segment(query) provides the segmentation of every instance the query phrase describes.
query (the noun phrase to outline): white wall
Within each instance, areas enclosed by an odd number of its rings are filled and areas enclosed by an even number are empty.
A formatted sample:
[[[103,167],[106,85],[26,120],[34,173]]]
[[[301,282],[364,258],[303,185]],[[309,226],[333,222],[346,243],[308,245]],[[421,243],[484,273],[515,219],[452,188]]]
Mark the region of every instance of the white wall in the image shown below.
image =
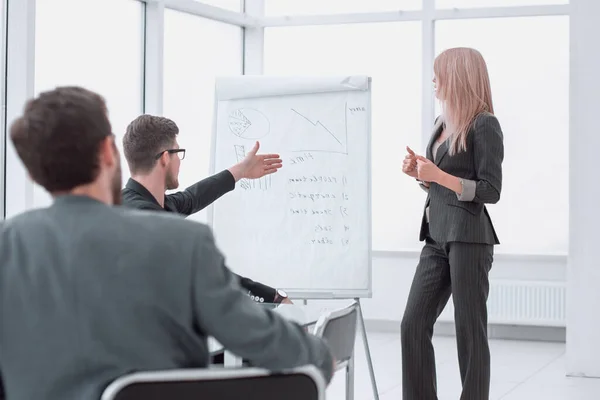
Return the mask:
[[[370,320],[397,322],[399,327],[408,295],[409,290],[418,260],[418,253],[400,253],[376,254],[373,259],[373,298],[362,300],[364,315],[365,319]],[[513,280],[538,282],[542,281],[557,282],[565,282],[566,262],[562,257],[541,257],[537,260],[533,257],[525,257],[502,255],[496,255],[490,275],[490,281],[508,279]]]
[[[373,298],[361,300],[364,317],[367,324],[376,330],[399,331],[400,325],[413,277],[418,262],[419,252],[375,252],[373,259]],[[494,258],[494,262],[490,275],[490,282],[493,290],[494,284],[509,281],[521,284],[528,284],[542,286],[563,285],[566,281],[566,257],[560,256],[526,256],[497,254]],[[531,331],[526,328],[520,327],[516,330],[511,330],[508,325],[509,331],[502,331],[504,335],[519,337],[530,337],[536,340],[562,340],[563,335],[558,331],[544,333],[538,330]],[[538,303],[535,295],[525,293],[520,299],[542,308],[546,305],[557,306],[556,299],[550,296]],[[321,300],[309,302],[325,308],[333,308],[340,307],[346,304],[347,300]],[[440,318],[441,322],[452,322],[452,313],[445,312]],[[443,328],[444,334],[452,333],[452,327],[448,325]]]
[[[600,0],[571,0],[571,46],[570,163],[570,239],[568,273],[567,362],[567,373],[571,375],[600,377],[600,264],[598,255],[600,218],[600,182],[598,172],[600,168],[597,163],[600,140],[598,125],[598,111],[600,91],[600,55],[597,42],[600,35],[600,25],[597,20],[600,15]]]

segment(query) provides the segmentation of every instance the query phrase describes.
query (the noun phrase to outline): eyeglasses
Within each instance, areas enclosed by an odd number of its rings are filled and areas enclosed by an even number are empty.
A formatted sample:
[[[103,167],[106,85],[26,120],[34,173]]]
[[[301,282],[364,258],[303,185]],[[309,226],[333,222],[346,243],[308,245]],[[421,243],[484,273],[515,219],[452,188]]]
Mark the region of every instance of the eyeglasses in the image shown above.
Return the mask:
[[[165,151],[166,152],[170,154],[177,154],[180,160],[183,160],[185,157],[186,150],[184,149],[167,149],[169,150],[164,150],[159,153],[155,156],[155,159],[159,159]]]

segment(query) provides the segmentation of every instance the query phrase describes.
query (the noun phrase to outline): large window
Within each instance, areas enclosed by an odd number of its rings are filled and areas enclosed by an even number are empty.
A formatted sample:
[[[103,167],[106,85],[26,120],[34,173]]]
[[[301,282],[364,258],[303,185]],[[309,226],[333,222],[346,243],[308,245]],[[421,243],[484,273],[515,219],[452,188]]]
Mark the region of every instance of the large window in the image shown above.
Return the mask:
[[[505,134],[504,184],[501,203],[489,207],[502,244],[497,252],[520,253],[566,253],[568,232],[568,170],[569,28],[568,16],[441,20],[435,22],[435,54],[449,47],[467,46],[479,49],[486,59],[491,76],[495,110]],[[400,173],[406,145],[424,153],[422,118],[423,97],[432,95],[423,91],[424,69],[422,52],[429,44],[422,41],[422,23],[418,21],[272,27],[265,28],[264,57],[264,75],[344,75],[365,74],[372,77],[372,189],[373,249],[394,251],[419,248],[418,235],[425,196],[413,180]],[[61,85],[81,85],[99,92],[107,99],[111,121],[120,142],[127,124],[143,111],[143,2],[134,0],[37,0],[35,84],[35,93]],[[180,172],[181,188],[191,185],[209,174],[214,106],[214,83],[217,76],[240,75],[243,71],[243,28],[174,10],[166,9],[164,13],[163,115],[174,120],[180,128],[179,142],[188,151]],[[423,0],[264,0],[266,16],[367,13],[375,19],[379,12],[422,10]],[[568,4],[568,0],[435,0],[436,9],[457,8],[457,17],[461,8],[532,6]],[[243,0],[196,0],[204,3],[238,12],[243,11]],[[34,204],[38,206],[48,203],[48,196],[36,186]],[[206,222],[206,212],[200,212],[194,218]],[[529,229],[519,229],[525,220]]]
[[[501,201],[489,209],[502,244],[498,252],[521,253],[566,254],[568,238],[568,192],[569,80],[569,37],[568,16],[553,17],[507,18],[497,19],[440,21],[436,25],[436,47],[438,52],[449,47],[466,46],[478,48],[487,61],[491,80],[495,111],[503,129],[505,148],[503,191]]]
[[[414,249],[418,247],[418,230],[421,219],[425,195],[410,178],[402,174],[401,165],[407,144],[417,151],[421,149],[421,24],[416,22],[274,28],[266,29],[264,74],[301,75],[346,75],[365,74],[372,77],[372,181],[373,249],[378,250]]]
[[[325,1],[321,0],[265,0],[265,13],[270,16],[279,15],[293,15],[297,14],[304,15],[344,13],[373,12],[387,11],[410,10],[421,9],[422,0],[329,0]]]
[[[182,148],[187,148],[186,157],[181,166],[179,182],[182,189],[208,176],[211,149],[215,77],[242,74],[242,28],[171,10],[165,10],[164,63],[164,95],[163,114],[177,123],[180,130],[178,140]],[[206,222],[206,210],[192,217]]]
[[[116,135],[120,147],[123,134],[128,123],[142,112],[143,82],[143,3],[132,0],[37,0],[36,8],[35,67],[35,94],[64,85],[78,85],[97,92],[103,96],[106,100],[113,131]],[[39,207],[49,203],[49,197],[42,188],[34,186],[34,206]],[[129,176],[124,157],[122,157],[124,178]]]

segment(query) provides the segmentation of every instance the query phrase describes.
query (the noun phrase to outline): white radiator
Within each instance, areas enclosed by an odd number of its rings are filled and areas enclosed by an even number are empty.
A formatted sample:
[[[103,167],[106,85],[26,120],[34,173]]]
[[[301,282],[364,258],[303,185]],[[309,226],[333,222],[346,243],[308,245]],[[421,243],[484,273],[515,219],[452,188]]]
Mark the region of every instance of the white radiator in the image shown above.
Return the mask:
[[[490,290],[488,300],[488,323],[493,324],[525,325],[566,327],[566,286],[564,282],[549,282],[496,280],[490,282]],[[454,308],[451,297],[445,309],[438,319],[441,321],[454,321]]]

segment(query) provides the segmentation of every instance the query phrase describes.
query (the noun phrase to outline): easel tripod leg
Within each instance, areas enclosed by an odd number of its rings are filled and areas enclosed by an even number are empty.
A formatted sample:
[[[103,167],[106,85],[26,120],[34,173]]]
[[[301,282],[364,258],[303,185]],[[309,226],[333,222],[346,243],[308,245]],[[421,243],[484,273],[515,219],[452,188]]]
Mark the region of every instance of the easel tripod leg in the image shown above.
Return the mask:
[[[360,325],[367,362],[371,380],[374,398],[375,400],[379,400],[378,392],[376,382],[372,361],[367,337],[366,329],[363,316],[362,309],[359,298],[354,300],[356,300],[358,304],[358,313]]]
[[[354,376],[354,355],[352,355],[352,356],[348,362],[348,364],[346,367],[346,400],[354,400],[354,390],[355,386],[354,381],[355,383]]]
[[[360,303],[360,299],[355,299],[358,304],[358,315],[360,322],[360,326],[363,338],[363,343],[365,347],[365,354],[367,357],[367,365],[369,368],[369,373],[371,376],[371,384],[373,387],[373,397],[375,400],[379,400],[379,393],[377,390],[377,382],[375,382],[375,372],[373,369],[373,362],[371,359],[371,352],[369,349],[369,342],[367,339],[367,329],[365,326],[365,321],[363,317],[362,310]]]

